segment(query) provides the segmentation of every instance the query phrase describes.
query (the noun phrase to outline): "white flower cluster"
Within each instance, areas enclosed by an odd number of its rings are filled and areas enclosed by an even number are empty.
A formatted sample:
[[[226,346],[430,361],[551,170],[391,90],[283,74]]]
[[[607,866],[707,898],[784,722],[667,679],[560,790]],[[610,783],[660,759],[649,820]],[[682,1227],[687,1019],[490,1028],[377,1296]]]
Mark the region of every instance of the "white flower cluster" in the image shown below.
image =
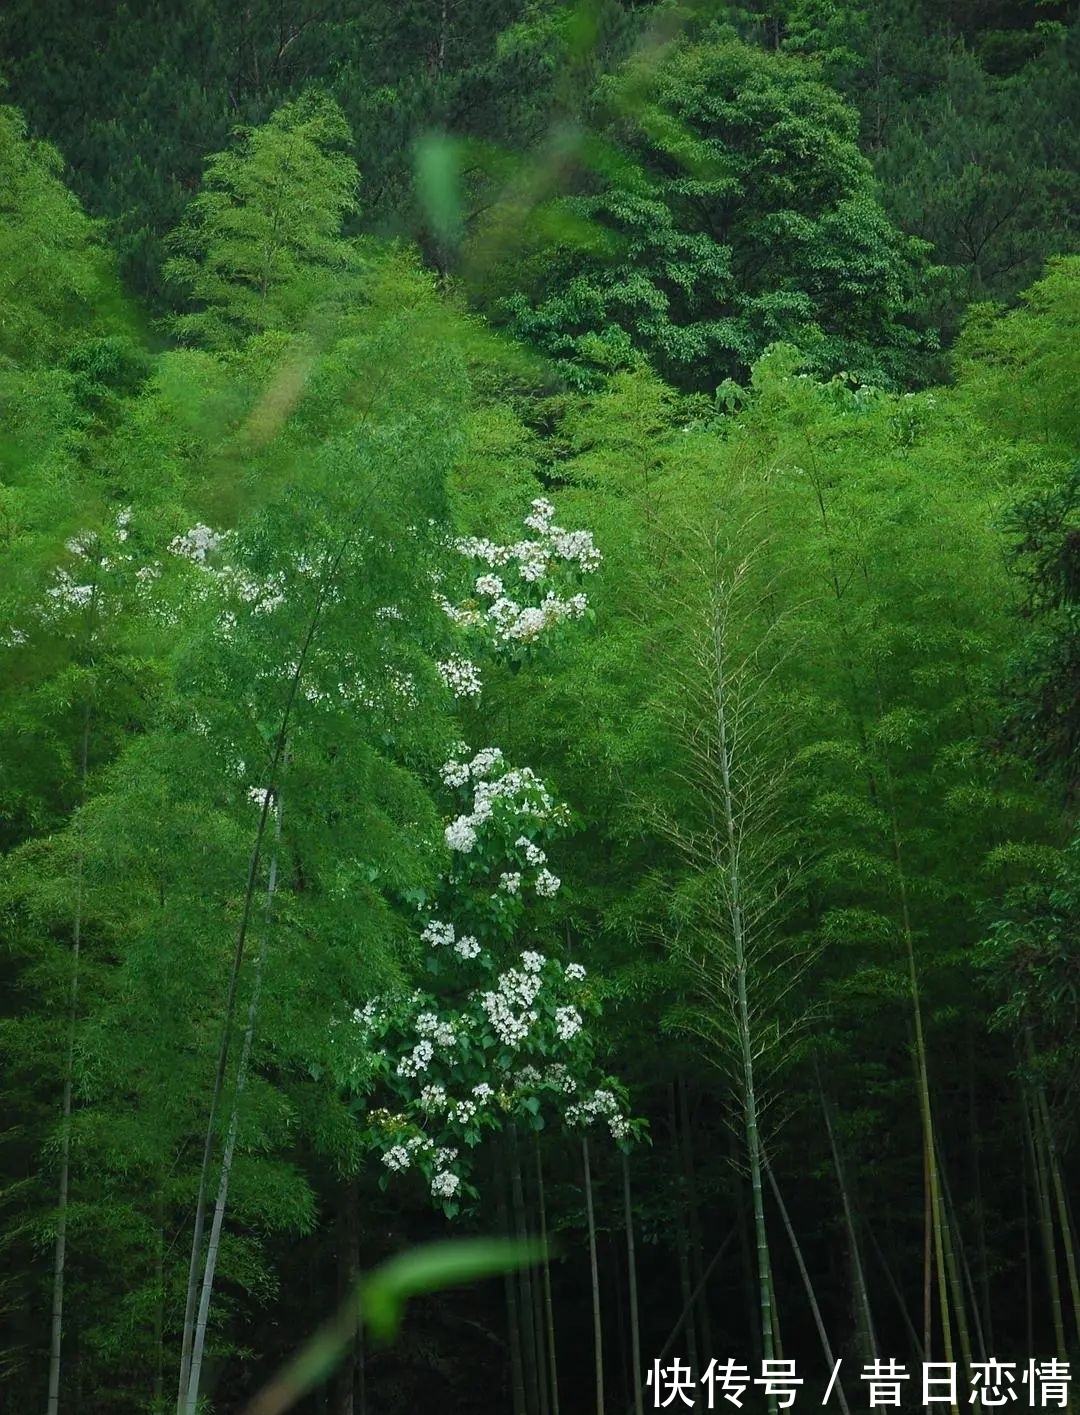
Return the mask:
[[[545,868],[538,872],[534,885],[537,895],[544,898],[552,898],[561,886],[561,879]]]
[[[272,572],[265,580],[256,578],[238,566],[226,564],[215,570],[208,561],[225,547],[233,536],[232,532],[217,532],[201,522],[184,533],[173,538],[168,547],[173,554],[188,561],[210,574],[216,574],[221,585],[233,593],[243,603],[252,607],[254,613],[264,615],[272,613],[285,603],[287,578],[283,571]],[[310,575],[316,569],[303,555],[295,561],[299,573]],[[235,626],[235,616],[226,612],[221,616],[220,627],[229,633]]]
[[[459,539],[455,544],[458,551],[471,558],[482,560],[493,569],[517,563],[524,578],[534,579],[545,573],[547,561],[552,558],[574,563],[582,573],[591,573],[597,569],[603,559],[588,531],[569,532],[553,523],[556,508],[544,498],[535,498],[531,504],[531,513],[523,520],[526,528],[536,533],[541,539],[536,541],[524,540],[508,546],[500,546],[487,539],[472,537]],[[544,567],[537,573],[534,568],[541,561]]]
[[[495,1094],[493,1089],[488,1082],[481,1082],[473,1088],[472,1094],[478,1102],[482,1103],[492,1098]]]
[[[453,1027],[450,1023],[442,1021],[433,1013],[421,1013],[416,1020],[416,1028],[419,1036],[429,1038],[435,1045],[448,1047],[454,1045],[457,1035]]]
[[[440,771],[441,778],[446,786],[456,789],[466,785],[470,779],[478,781],[487,778],[503,759],[501,749],[494,747],[487,747],[478,752],[469,763],[452,758],[444,764]],[[460,750],[456,756],[468,750],[464,744],[459,744]]]
[[[470,537],[457,540],[454,547],[464,556],[485,562],[491,570],[511,566],[525,586],[534,585],[546,578],[554,561],[573,567],[580,573],[592,573],[603,559],[588,531],[568,531],[553,524],[554,508],[546,499],[536,498],[523,524],[538,537],[503,546],[484,538]],[[520,603],[507,592],[503,578],[493,573],[481,573],[473,583],[476,599],[455,607],[442,595],[435,596],[443,612],[461,627],[494,629],[496,643],[529,643],[560,622],[582,618],[587,608],[587,596],[578,593],[565,600],[549,590],[539,606]],[[492,601],[485,609],[477,605],[477,600]]]
[[[543,1077],[543,1084],[565,1094],[573,1094],[577,1088],[577,1084],[567,1067],[559,1062],[548,1067]]]
[[[453,925],[432,920],[425,927],[421,934],[421,940],[436,948],[453,944],[455,939],[455,930]]]
[[[444,1170],[436,1173],[433,1177],[431,1183],[431,1194],[437,1198],[451,1198],[460,1188],[460,1177],[453,1172]]]
[[[508,596],[501,597],[486,611],[486,617],[496,629],[496,641],[505,642],[532,643],[548,630],[565,621],[583,618],[587,607],[587,597],[580,593],[563,600],[553,592],[548,592],[539,606],[524,606]]]
[[[477,957],[481,950],[479,942],[471,935],[464,935],[457,939],[454,925],[430,920],[421,931],[421,940],[435,948],[452,946],[455,953],[466,960]]]
[[[609,1090],[600,1088],[579,1104],[569,1106],[566,1111],[566,1119],[569,1124],[586,1126],[591,1124],[600,1118],[606,1119],[612,1137],[616,1140],[622,1139],[629,1131],[629,1123],[619,1112],[618,1103],[613,1093]]]
[[[434,1047],[430,1040],[425,1039],[418,1042],[414,1047],[411,1053],[400,1061],[397,1070],[397,1075],[405,1077],[414,1077],[427,1070],[434,1055]]]
[[[559,1038],[564,1041],[569,1041],[582,1029],[582,1017],[576,1008],[572,1006],[567,1006],[556,1009],[555,1018]]]
[[[205,566],[208,555],[216,553],[227,539],[229,533],[218,533],[205,524],[199,523],[186,532],[173,538],[168,548],[172,553],[187,559],[200,566]]]
[[[420,1096],[420,1104],[422,1108],[429,1111],[445,1109],[447,1099],[445,1088],[437,1083],[423,1087]]]
[[[532,841],[522,835],[515,842],[515,847],[523,850],[528,864],[533,865],[545,865],[547,858],[546,853]]]
[[[48,594],[59,607],[66,609],[83,609],[90,603],[94,593],[94,587],[90,585],[78,584],[66,569],[60,568],[54,573],[55,584],[48,589]]]
[[[566,978],[572,981],[583,981],[586,976],[586,970],[583,965],[576,963],[570,963],[566,965],[564,970]]]
[[[524,970],[529,973],[537,973],[541,971],[546,961],[545,955],[535,951],[526,950],[521,955],[521,959]]]
[[[452,1148],[435,1148],[433,1142],[423,1135],[414,1135],[402,1144],[396,1144],[382,1154],[382,1161],[392,1172],[401,1172],[409,1169],[418,1153],[431,1156],[435,1171],[431,1183],[431,1191],[434,1197],[451,1198],[460,1188],[460,1177],[446,1168],[457,1158],[457,1150]]]
[[[360,1026],[370,1030],[382,1023],[383,1017],[380,1006],[380,999],[377,997],[370,1000],[361,1008],[355,1009],[353,1013],[353,1020]]]
[[[444,835],[446,845],[450,850],[465,854],[471,853],[476,843],[476,832],[468,817],[461,816],[445,828]]]
[[[511,895],[517,894],[520,888],[521,882],[521,874],[518,872],[505,872],[500,875],[499,885],[499,889]]]
[[[478,669],[472,662],[459,656],[453,656],[449,660],[437,663],[437,669],[442,680],[456,698],[479,696],[483,688]]]
[[[469,766],[470,776],[476,783],[471,812],[459,816],[444,829],[445,840],[449,849],[463,853],[470,853],[476,844],[476,828],[492,817],[497,802],[501,802],[510,813],[538,821],[551,820],[564,825],[569,817],[566,807],[555,803],[539,778],[529,768],[511,769],[496,779],[489,779],[486,775],[501,757],[491,756],[483,766],[484,775],[479,777],[474,765],[485,754],[481,753]],[[442,769],[443,779],[465,784],[458,769],[462,764],[450,761]],[[558,880],[552,888],[553,875],[544,883],[550,894],[558,887]],[[504,886],[512,892],[516,885]],[[486,749],[492,754],[498,749]]]
[[[528,973],[512,969],[500,976],[496,990],[484,993],[481,998],[481,1005],[496,1035],[503,1044],[515,1049],[528,1037],[530,1027],[539,1019],[533,1005],[542,986],[542,977],[537,973]]]
[[[391,1171],[399,1172],[409,1168],[412,1156],[410,1150],[402,1145],[395,1145],[382,1154],[382,1161]]]
[[[74,555],[86,556],[96,549],[98,544],[96,535],[88,530],[68,539],[65,543],[65,549]]]

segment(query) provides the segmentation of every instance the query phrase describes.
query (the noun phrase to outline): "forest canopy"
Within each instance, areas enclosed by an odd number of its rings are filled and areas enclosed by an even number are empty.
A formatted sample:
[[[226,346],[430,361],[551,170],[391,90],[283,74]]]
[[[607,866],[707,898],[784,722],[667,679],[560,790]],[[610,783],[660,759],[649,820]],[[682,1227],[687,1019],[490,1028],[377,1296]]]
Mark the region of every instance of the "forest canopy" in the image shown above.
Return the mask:
[[[1080,1360],[1080,1275],[1076,1257],[1080,760],[1080,17],[1074,4],[1027,0],[778,0],[750,5],[595,0],[82,4],[10,0],[0,17],[0,995],[0,1412],[93,1415],[440,1410],[545,1415],[719,1406],[925,1406],[924,1370],[952,1370],[948,1404],[1068,1405],[1068,1364]]]

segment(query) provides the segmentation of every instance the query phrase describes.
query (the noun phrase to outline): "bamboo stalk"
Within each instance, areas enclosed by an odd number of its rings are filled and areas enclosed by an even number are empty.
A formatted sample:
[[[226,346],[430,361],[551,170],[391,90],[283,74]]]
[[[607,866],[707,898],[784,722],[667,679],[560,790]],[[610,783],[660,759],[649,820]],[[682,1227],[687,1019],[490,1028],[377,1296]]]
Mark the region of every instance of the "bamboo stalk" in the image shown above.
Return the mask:
[[[540,1374],[538,1368],[535,1334],[535,1316],[531,1265],[527,1264],[520,1269],[518,1294],[521,1333],[523,1382],[526,1406],[529,1415],[538,1415],[540,1402],[539,1385]],[[512,1122],[509,1127],[511,1198],[515,1235],[519,1243],[523,1244],[528,1240],[520,1158],[516,1125]]]
[[[506,1301],[511,1374],[511,1391],[513,1415],[526,1415],[526,1402],[522,1361],[519,1305],[517,1284],[515,1275],[509,1271],[504,1274],[504,1292]],[[500,1136],[496,1147],[497,1161],[496,1183],[499,1230],[504,1237],[510,1237],[510,1224],[505,1195],[506,1183],[504,1158],[505,1146],[505,1136]]]
[[[547,1245],[546,1207],[540,1142],[538,1134],[535,1138],[536,1172],[541,1244],[542,1248],[543,1292],[551,1403],[551,1415],[560,1415],[557,1358],[549,1255]]]
[[[601,1307],[593,1193],[588,1141],[587,1137],[583,1136],[582,1145],[587,1221],[589,1245],[594,1335],[594,1354],[596,1415],[604,1415],[604,1381]]]
[[[1029,1094],[1026,1098],[1025,1112],[1035,1183],[1035,1188],[1049,1289],[1051,1312],[1058,1358],[1063,1361],[1067,1359],[1059,1271],[1048,1190],[1047,1171],[1037,1115],[1032,1113]]]
[[[76,873],[71,955],[71,973],[68,998],[68,1029],[61,1108],[61,1141],[57,1204],[57,1219],[54,1249],[47,1403],[47,1415],[58,1415],[61,1379],[68,1205],[69,1199],[75,1040],[78,1011],[81,953],[84,876],[84,853],[81,841],[76,854]],[[88,772],[88,757],[92,710],[88,696],[85,702],[79,752],[79,805],[85,801]],[[96,585],[90,600],[92,610],[96,597]]]
[[[279,789],[274,804],[275,817],[274,840],[269,863],[263,933],[256,959],[254,983],[237,1071],[232,1109],[222,1161],[201,1286],[198,1311],[191,1352],[188,1387],[185,1404],[185,1415],[196,1415],[205,1343],[221,1238],[239,1126],[239,1114],[241,1099],[247,1083],[267,949],[274,897],[276,891],[281,834],[282,801]]]
[[[638,1293],[633,1214],[628,1156],[623,1150],[621,1154],[624,1207],[624,1219],[626,1234],[631,1343],[632,1377],[635,1415],[643,1415],[642,1370],[638,1302]]]
[[[1054,1194],[1065,1259],[1074,1319],[1074,1330],[1078,1347],[1080,1347],[1080,1281],[1078,1277],[1072,1225],[1067,1203],[1048,1106],[1043,1087],[1038,1084],[1036,1091],[1043,1129],[1045,1135],[1051,1182]]]
[[[836,1364],[817,1299],[794,1228],[771,1167],[766,1165],[766,1173],[785,1229],[791,1242],[796,1261],[821,1343],[827,1366],[832,1370]],[[843,1415],[851,1415],[842,1383],[838,1379],[836,1388]]]
[[[865,1329],[868,1360],[876,1358],[877,1344],[864,1269],[856,1231],[852,1206],[832,1122],[831,1110],[824,1089],[816,1056],[814,1062],[815,1074],[829,1142],[840,1192],[849,1249],[854,1272],[857,1304]]]
[[[279,784],[279,774],[284,762],[291,720],[304,672],[334,578],[343,559],[360,528],[359,514],[328,563],[320,581],[296,663],[289,681],[288,692],[275,738],[267,775],[267,784],[250,858],[240,917],[230,966],[221,1031],[201,1159],[187,1279],[176,1406],[177,1415],[185,1415],[184,1406],[189,1385],[197,1306],[205,1260],[204,1243],[207,1203],[217,1135],[217,1124],[232,1040],[239,983],[252,916],[259,866],[271,802]]]

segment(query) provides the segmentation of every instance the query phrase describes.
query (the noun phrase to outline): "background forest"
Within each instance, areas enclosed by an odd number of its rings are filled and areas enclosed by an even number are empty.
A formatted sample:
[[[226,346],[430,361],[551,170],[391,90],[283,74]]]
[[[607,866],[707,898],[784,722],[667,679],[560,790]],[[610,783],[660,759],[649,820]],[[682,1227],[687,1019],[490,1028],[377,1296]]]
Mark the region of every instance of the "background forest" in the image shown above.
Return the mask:
[[[869,1408],[873,1359],[900,1363],[897,1403],[1059,1405],[1052,1362],[1080,1361],[1076,1099],[1080,1078],[1080,33],[1077,4],[1027,0],[699,0],[252,0],[6,0],[0,19],[0,1376],[2,1415],[457,1411],[488,1415],[639,1415],[646,1407],[784,1409],[761,1363],[795,1363],[799,1405]],[[512,1269],[483,1245],[427,1253],[421,1244],[494,1237],[547,1240],[545,1259]],[[281,1368],[360,1281],[364,1326],[341,1321],[306,1365]],[[956,1393],[923,1400],[921,1363],[955,1363]]]

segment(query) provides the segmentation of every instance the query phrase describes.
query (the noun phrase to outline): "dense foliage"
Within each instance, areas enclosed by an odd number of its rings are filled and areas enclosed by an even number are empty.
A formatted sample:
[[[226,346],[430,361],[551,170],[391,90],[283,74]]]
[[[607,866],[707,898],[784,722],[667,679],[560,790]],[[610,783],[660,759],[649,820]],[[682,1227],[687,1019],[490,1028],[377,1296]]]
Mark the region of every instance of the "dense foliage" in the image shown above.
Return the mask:
[[[641,1411],[683,1360],[701,1408],[720,1406],[747,1365],[745,1409],[778,1409],[757,1363],[793,1360],[810,1404],[865,1405],[864,1362],[891,1359],[956,1362],[963,1406],[985,1361],[1080,1360],[1080,1270],[1075,1253],[1080,744],[1079,20],[1071,4],[783,0],[755,5],[487,0],[90,6],[10,0],[0,23],[0,652],[0,1411],[80,1415],[286,1409],[258,1393],[365,1272],[381,1264],[416,1301],[391,1346],[386,1279],[365,1285],[367,1329],[339,1318],[305,1366],[299,1410]],[[456,1235],[548,1240],[545,1256],[499,1279],[437,1296],[447,1272],[483,1277],[505,1265],[481,1244],[433,1280],[415,1244]]]

